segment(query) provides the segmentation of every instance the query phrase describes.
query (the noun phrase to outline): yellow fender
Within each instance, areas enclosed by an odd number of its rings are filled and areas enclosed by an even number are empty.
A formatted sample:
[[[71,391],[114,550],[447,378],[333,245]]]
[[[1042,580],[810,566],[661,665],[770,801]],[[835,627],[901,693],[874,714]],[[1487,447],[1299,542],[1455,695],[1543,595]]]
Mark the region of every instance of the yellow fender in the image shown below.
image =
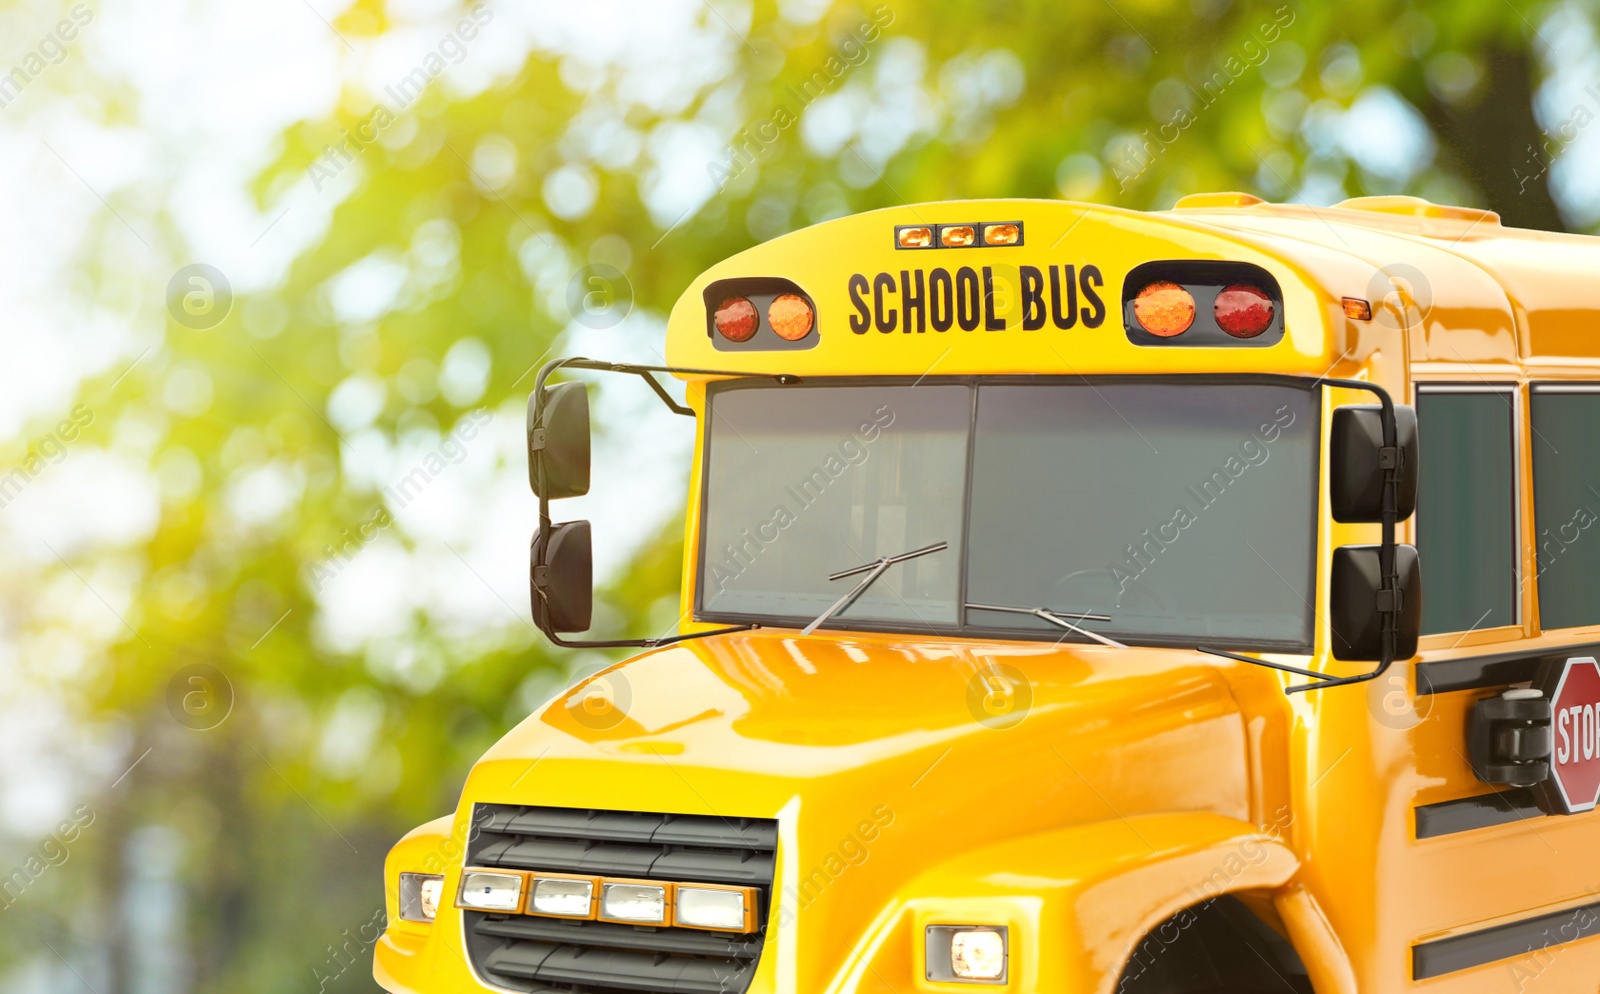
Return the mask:
[[[1318,994],[1355,994],[1353,972],[1310,894],[1292,884],[1300,862],[1281,839],[1241,820],[1210,813],[1181,813],[1114,819],[1017,839],[970,852],[928,870],[905,887],[852,952],[826,994],[889,994],[910,989],[929,994],[972,989],[968,986],[928,982],[922,945],[925,927],[936,924],[1006,925],[1010,928],[1011,957],[1007,984],[988,988],[995,991],[1113,994],[1122,970],[1143,938],[1182,910],[1227,893],[1247,893],[1272,899],[1293,944],[1302,952]]]
[[[436,926],[402,920],[399,915],[397,882],[400,871],[444,874],[446,902],[453,896],[466,848],[466,822],[456,829],[454,815],[447,815],[421,825],[407,833],[389,852],[385,861],[384,878],[387,927],[375,946],[373,973],[375,981],[385,990],[394,994],[417,994],[422,990],[441,990],[445,988],[430,986],[436,979],[434,960],[446,943],[428,943]],[[457,959],[454,970],[445,972],[459,976],[461,961]]]

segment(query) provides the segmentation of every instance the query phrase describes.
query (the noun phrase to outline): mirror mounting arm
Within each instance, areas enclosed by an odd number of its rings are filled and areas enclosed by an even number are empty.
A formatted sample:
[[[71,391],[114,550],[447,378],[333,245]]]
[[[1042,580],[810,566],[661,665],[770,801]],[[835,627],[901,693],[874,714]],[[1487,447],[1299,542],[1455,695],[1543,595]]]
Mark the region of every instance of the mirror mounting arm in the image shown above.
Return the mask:
[[[552,360],[542,367],[536,377],[533,393],[535,400],[532,423],[538,425],[530,435],[530,453],[544,448],[543,407],[546,381],[558,368],[581,369],[637,375],[646,382],[658,397],[674,414],[691,417],[696,416],[691,408],[674,400],[654,374],[659,373],[681,373],[724,376],[754,376],[773,379],[784,385],[799,384],[800,378],[790,374],[752,374],[733,371],[609,362],[580,357]],[[536,611],[536,623],[544,635],[555,645],[571,648],[655,648],[693,639],[758,629],[760,625],[750,624],[650,638],[601,640],[564,638],[540,620]],[[541,600],[546,600],[549,583],[549,568],[545,560],[552,528],[548,497],[540,485],[538,500],[538,536],[534,546],[536,558],[532,566],[532,587]]]
[[[1383,473],[1380,519],[1382,531],[1378,555],[1380,583],[1374,606],[1381,619],[1381,644],[1378,665],[1366,673],[1343,677],[1335,677],[1309,670],[1241,655],[1215,648],[1197,647],[1202,652],[1312,678],[1316,682],[1287,686],[1284,693],[1291,694],[1368,682],[1382,676],[1397,658],[1400,633],[1400,616],[1403,606],[1396,537],[1397,524],[1400,518],[1400,477],[1405,468],[1405,449],[1400,442],[1394,403],[1388,391],[1378,384],[1361,380],[1318,378],[1316,384],[1366,391],[1376,395],[1381,407],[1382,446],[1377,449],[1378,467]]]
[[[1366,381],[1343,379],[1322,379],[1326,385],[1367,391],[1375,395],[1381,406],[1383,444],[1379,451],[1379,466],[1384,475],[1381,512],[1381,543],[1378,551],[1381,585],[1375,606],[1382,619],[1382,647],[1378,665],[1367,673],[1335,678],[1322,677],[1315,683],[1288,686],[1284,691],[1289,694],[1368,682],[1384,674],[1395,660],[1400,630],[1399,615],[1402,601],[1396,547],[1396,533],[1399,514],[1399,495],[1403,453],[1399,442],[1394,403],[1388,391],[1378,384]]]
[[[647,383],[658,397],[673,413],[683,416],[694,417],[694,410],[674,400],[654,374],[659,373],[678,373],[723,376],[770,378],[783,385],[800,384],[800,378],[791,374],[755,374],[725,370],[621,363],[577,357],[552,360],[542,367],[536,377],[534,393],[542,397],[545,383],[550,375],[560,368],[580,369],[637,375]]]

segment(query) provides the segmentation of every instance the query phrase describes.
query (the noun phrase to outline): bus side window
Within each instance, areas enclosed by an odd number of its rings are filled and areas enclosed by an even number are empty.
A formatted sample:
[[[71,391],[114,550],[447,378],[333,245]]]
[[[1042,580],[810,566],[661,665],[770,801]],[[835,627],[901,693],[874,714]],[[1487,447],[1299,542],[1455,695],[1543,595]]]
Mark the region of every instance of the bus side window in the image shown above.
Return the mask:
[[[1596,459],[1600,428],[1600,383],[1583,384],[1543,384],[1533,387],[1531,403],[1537,578],[1541,628],[1546,630],[1600,624],[1600,528],[1593,527],[1600,521],[1600,459]]]
[[[1515,390],[1513,385],[1418,387],[1417,402],[1420,455],[1416,544],[1426,580],[1422,592],[1422,634],[1463,632],[1516,624],[1518,612],[1514,421]]]

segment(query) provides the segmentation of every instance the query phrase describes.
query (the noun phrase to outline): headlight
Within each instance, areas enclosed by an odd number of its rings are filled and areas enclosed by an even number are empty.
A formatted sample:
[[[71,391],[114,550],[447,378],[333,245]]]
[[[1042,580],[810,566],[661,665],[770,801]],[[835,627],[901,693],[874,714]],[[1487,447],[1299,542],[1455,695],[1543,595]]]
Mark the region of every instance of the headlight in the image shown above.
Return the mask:
[[[478,871],[468,869],[463,872],[461,885],[456,906],[473,910],[500,912],[517,912],[521,910],[525,876],[517,873]]]
[[[435,919],[442,894],[443,877],[438,875],[411,873],[400,873],[399,878],[399,901],[400,917],[404,920],[416,922],[429,923]]]
[[[720,887],[681,884],[675,887],[673,904],[674,924],[685,927],[743,932],[754,931],[754,890],[746,888]]]
[[[588,919],[594,917],[594,900],[597,881],[593,878],[580,878],[536,875],[532,877],[527,910],[528,914],[581,919]]]
[[[639,883],[620,883],[606,882],[602,884],[599,919],[634,924],[667,924],[668,892],[666,885]]]
[[[1006,982],[1008,957],[1008,929],[1004,927],[970,926],[929,926],[926,931],[926,974],[930,981],[1002,984]]]

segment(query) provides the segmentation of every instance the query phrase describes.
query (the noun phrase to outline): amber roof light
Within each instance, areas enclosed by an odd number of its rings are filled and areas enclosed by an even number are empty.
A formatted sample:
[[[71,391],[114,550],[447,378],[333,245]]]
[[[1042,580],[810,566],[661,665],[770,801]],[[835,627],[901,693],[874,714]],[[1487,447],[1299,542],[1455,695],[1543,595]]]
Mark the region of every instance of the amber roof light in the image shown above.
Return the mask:
[[[1157,281],[1146,286],[1140,291],[1134,302],[1134,315],[1143,329],[1153,335],[1163,338],[1171,338],[1183,333],[1192,325],[1196,310],[1195,301],[1190,292],[1176,283],[1168,281]]]

